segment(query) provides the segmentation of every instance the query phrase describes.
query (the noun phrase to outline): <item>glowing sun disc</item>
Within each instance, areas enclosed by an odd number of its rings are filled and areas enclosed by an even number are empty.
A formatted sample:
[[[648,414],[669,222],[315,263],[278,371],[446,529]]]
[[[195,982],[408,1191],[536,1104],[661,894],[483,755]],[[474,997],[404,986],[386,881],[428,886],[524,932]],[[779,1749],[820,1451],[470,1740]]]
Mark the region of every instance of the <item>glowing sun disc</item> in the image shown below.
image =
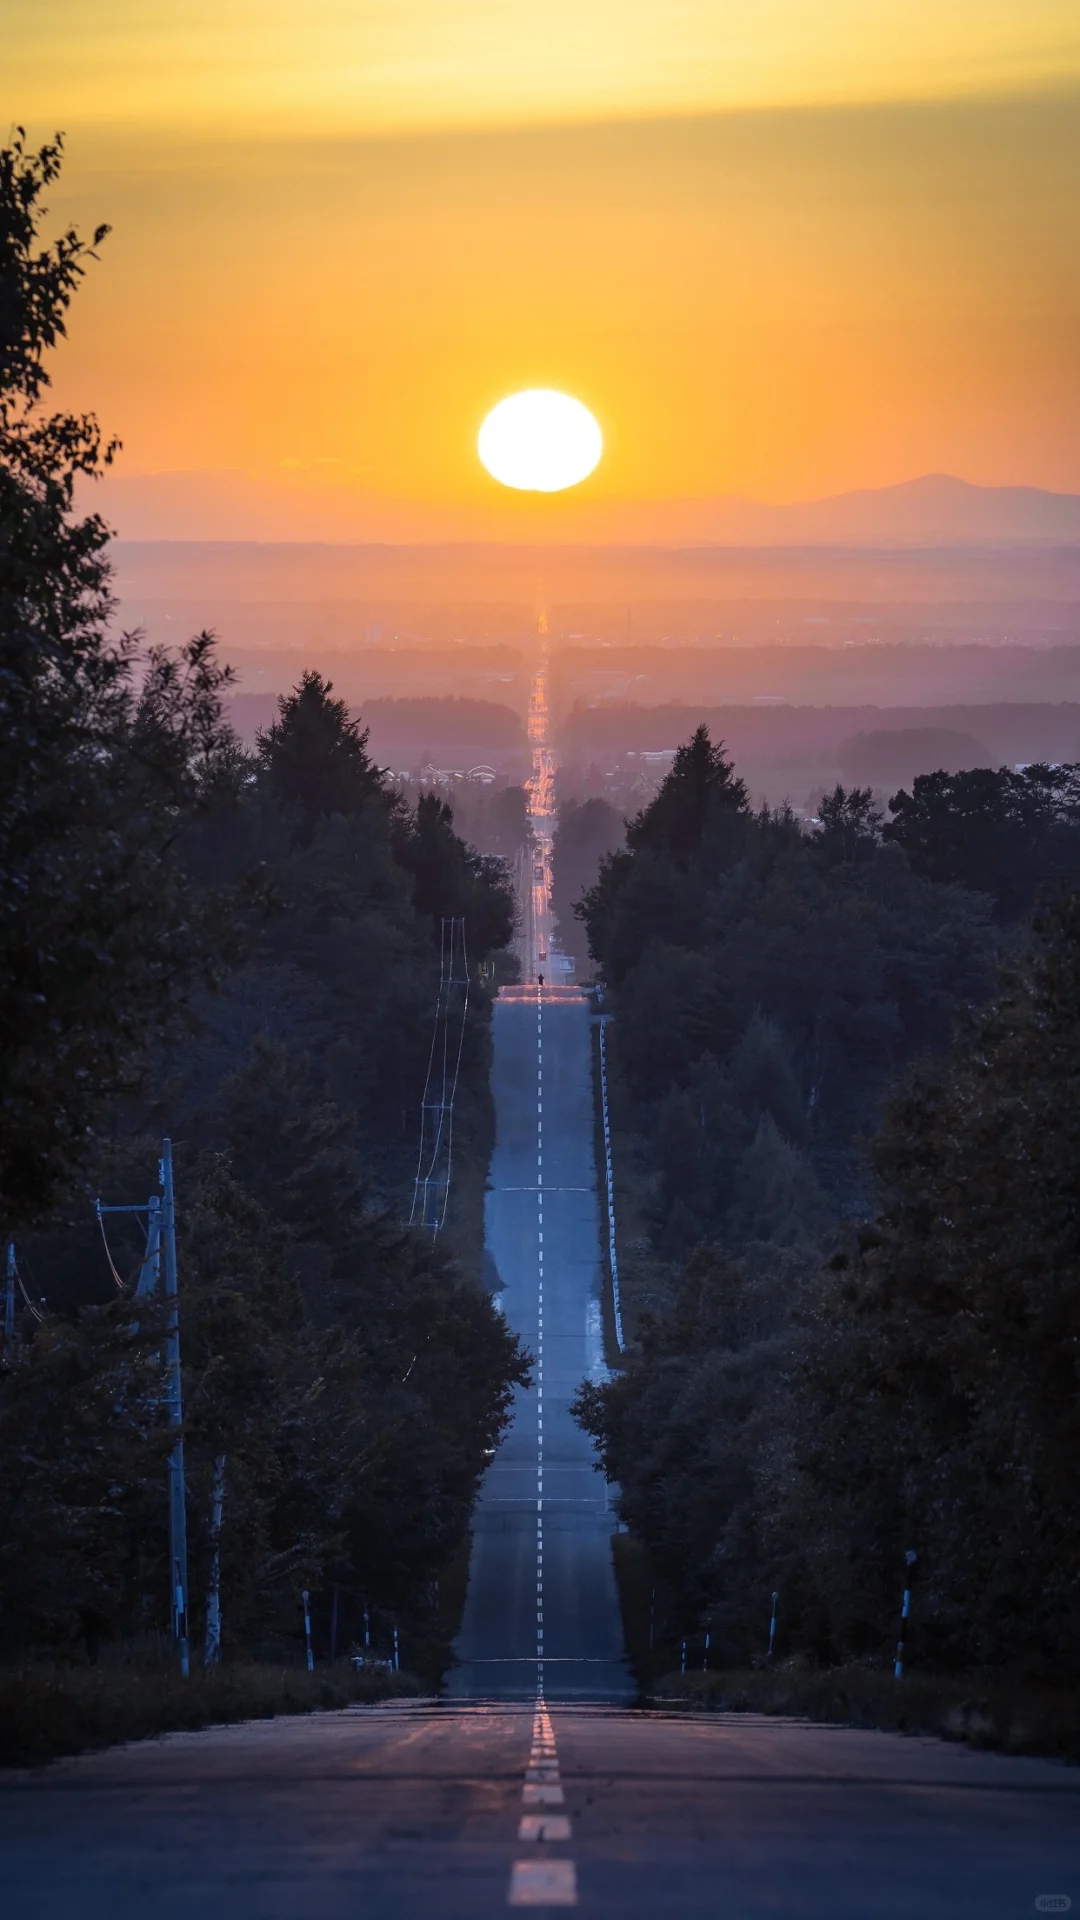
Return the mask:
[[[577,485],[595,469],[604,448],[600,427],[588,408],[573,397],[554,390],[534,389],[518,392],[499,402],[483,421],[478,440],[479,458],[489,474],[503,485],[518,490],[554,492]]]

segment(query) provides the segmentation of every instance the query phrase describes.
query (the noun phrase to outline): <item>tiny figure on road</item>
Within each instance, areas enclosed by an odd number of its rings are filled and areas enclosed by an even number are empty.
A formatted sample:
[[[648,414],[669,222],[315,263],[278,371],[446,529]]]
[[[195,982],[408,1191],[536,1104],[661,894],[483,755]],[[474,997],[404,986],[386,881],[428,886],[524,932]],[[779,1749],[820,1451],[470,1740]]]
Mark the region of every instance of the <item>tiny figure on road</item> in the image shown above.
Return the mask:
[[[542,988],[544,984],[544,977],[543,973],[538,973],[537,978],[539,987]]]

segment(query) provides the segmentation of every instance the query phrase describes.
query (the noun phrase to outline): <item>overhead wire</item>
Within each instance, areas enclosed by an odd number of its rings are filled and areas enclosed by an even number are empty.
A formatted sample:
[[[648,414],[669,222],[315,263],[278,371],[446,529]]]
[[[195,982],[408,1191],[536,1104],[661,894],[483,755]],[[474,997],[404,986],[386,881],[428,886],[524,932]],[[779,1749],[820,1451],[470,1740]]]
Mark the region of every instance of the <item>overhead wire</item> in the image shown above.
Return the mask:
[[[422,1098],[420,1140],[412,1203],[409,1219],[410,1226],[416,1224],[416,1212],[421,1193],[424,1197],[424,1218],[418,1224],[426,1225],[426,1201],[428,1178],[424,1173],[429,1131],[428,1115],[431,1110],[430,1092],[440,1027],[443,1016],[448,970],[446,950],[446,922],[443,918],[440,928],[440,972],[436,1008],[426,1076]],[[440,1121],[429,1166],[437,1156],[441,1116]]]
[[[12,1270],[20,1290],[24,1303],[34,1319],[39,1323],[43,1322],[44,1316],[27,1292],[19,1266],[17,1258],[13,1258],[12,1265]]]
[[[464,987],[457,1052],[448,1111],[447,1129],[446,1182],[443,1198],[442,1212],[438,1224],[439,1229],[444,1225],[448,1207],[453,1151],[453,1117],[466,1028],[470,984],[465,937],[465,922],[463,917],[460,923],[460,937]]]
[[[107,1260],[112,1277],[117,1289],[121,1292],[127,1291],[127,1285],[122,1278],[115,1265],[105,1230],[103,1214],[100,1201],[98,1201],[96,1209],[98,1222]]]
[[[445,1223],[452,1158],[453,1114],[462,1058],[469,996],[469,980],[464,918],[443,919],[440,934],[440,982],[422,1105],[420,1146],[409,1223],[431,1229],[434,1236]],[[451,1073],[451,1004],[455,985],[464,986],[460,1025]],[[455,977],[455,960],[459,944],[463,976],[460,982]],[[431,1098],[435,1079],[438,1083],[439,1097],[437,1105]],[[434,1209],[429,1209],[428,1202],[432,1187],[436,1189]],[[438,1198],[438,1187],[443,1186],[441,1209]],[[440,1166],[445,1158],[445,1176],[440,1175]],[[438,1114],[432,1127],[428,1115]]]

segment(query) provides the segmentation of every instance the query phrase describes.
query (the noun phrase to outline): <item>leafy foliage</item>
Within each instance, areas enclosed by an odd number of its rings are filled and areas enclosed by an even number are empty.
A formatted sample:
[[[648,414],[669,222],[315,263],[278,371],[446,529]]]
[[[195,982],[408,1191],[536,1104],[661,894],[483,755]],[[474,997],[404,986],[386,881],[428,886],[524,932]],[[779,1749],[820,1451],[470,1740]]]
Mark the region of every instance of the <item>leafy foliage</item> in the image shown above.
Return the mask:
[[[884,829],[885,836],[903,848],[914,871],[942,882],[960,882],[991,896],[999,919],[1008,922],[1030,913],[1040,894],[1047,896],[1080,883],[1080,767],[1033,765],[1018,770],[981,768],[961,773],[934,772],[914,779],[911,794],[901,790],[889,803],[893,817]]]
[[[161,1327],[152,1302],[118,1302],[79,1178],[144,1205],[157,1137],[175,1138],[193,1618],[200,1626],[213,1550],[212,1486],[224,1462],[221,1588],[228,1648],[280,1647],[296,1637],[300,1587],[342,1586],[345,1639],[361,1605],[416,1612],[465,1532],[476,1486],[527,1362],[469,1265],[469,1208],[483,1184],[491,1127],[486,1081],[489,1001],[474,987],[464,1031],[455,1132],[457,1215],[440,1247],[398,1225],[408,1198],[436,991],[442,916],[464,916],[471,960],[482,962],[511,938],[514,896],[505,862],[477,854],[455,833],[451,809],[429,796],[410,811],[369,758],[364,730],[317,672],[305,674],[250,758],[221,720],[227,676],[204,633],[175,656],[112,639],[105,526],[73,516],[73,483],[109,458],[93,421],[37,418],[45,350],[58,337],[87,252],[74,233],[35,253],[41,191],[56,177],[59,146],[28,158],[19,139],[0,161],[0,716],[6,732],[0,783],[0,1215],[6,1230],[42,1222],[20,1245],[47,1283],[50,1311],[5,1346],[0,1373],[0,1633],[6,1648],[95,1646],[163,1625],[171,1582],[166,1533]],[[139,1265],[135,1229],[120,1264]]]
[[[98,516],[74,516],[75,481],[97,475],[113,455],[92,416],[42,415],[38,405],[49,383],[42,355],[64,333],[67,308],[94,250],[70,230],[50,247],[38,248],[42,195],[60,169],[59,142],[29,155],[20,136],[0,154],[0,727],[5,749],[0,761],[0,1216],[10,1228],[42,1215],[83,1156],[105,1098],[133,1082],[193,985],[211,979],[229,947],[226,904],[195,899],[178,858],[178,839],[227,771],[228,747],[218,697],[228,675],[215,662],[211,637],[203,634],[175,658],[153,650],[136,685],[134,639],[112,639],[106,527]]]
[[[368,733],[350,716],[345,701],[332,698],[332,683],[310,670],[304,673],[293,694],[279,698],[279,717],[258,740],[258,767],[268,793],[295,822],[295,835],[302,846],[310,845],[319,821],[335,815],[350,816],[360,813],[366,802],[376,797],[390,805],[380,774],[367,753]]]
[[[552,904],[561,949],[574,956],[582,975],[586,956],[586,942],[574,912],[575,903],[596,880],[601,859],[619,849],[624,840],[625,824],[621,814],[604,799],[591,798],[581,802],[569,798],[560,804],[552,845]]]
[[[818,903],[804,925],[802,982],[819,1014],[846,984],[848,1030],[875,1046],[884,985],[893,983],[894,1058],[914,1054],[900,1091],[889,1098],[873,1152],[877,1220],[833,1230],[834,1254],[816,1257],[838,1190],[820,1150],[819,1120],[791,1096],[801,1067],[797,1025],[779,998],[765,997],[727,1056],[693,1053],[731,994],[715,985],[729,930],[706,904],[700,950],[682,950],[675,992],[665,1001],[666,952],[653,937],[622,975],[615,1022],[639,1085],[659,1088],[665,1053],[679,1076],[645,1113],[661,1197],[675,1194],[660,1246],[672,1254],[709,1232],[674,1280],[666,1311],[641,1318],[639,1345],[617,1380],[582,1389],[577,1406],[665,1592],[670,1631],[709,1627],[718,1657],[736,1665],[761,1652],[770,1592],[782,1593],[781,1652],[885,1664],[897,1640],[899,1597],[916,1554],[909,1657],[925,1669],[989,1668],[1075,1681],[1080,1595],[1077,1377],[1080,1361],[1080,1246],[1075,1199],[1080,1081],[1080,895],[1063,897],[1037,922],[1033,947],[1011,963],[982,1013],[957,1011],[962,1037],[941,1046],[952,981],[977,982],[988,953],[984,915],[953,886],[910,874],[897,843],[884,842],[868,793],[837,791],[822,807],[822,832],[809,842],[776,818],[748,821],[738,901],[740,939],[768,932],[755,951],[758,983],[776,982],[777,883]],[[632,863],[600,904],[610,919],[642,910]],[[814,940],[833,961],[833,979],[813,972]],[[754,852],[754,834],[782,849],[769,867]],[[869,927],[879,958],[866,966]]]
[[[915,876],[899,847],[885,842],[869,790],[839,788],[822,803],[820,831],[807,833],[786,810],[753,812],[723,752],[699,729],[649,807],[627,828],[627,850],[608,855],[579,906],[594,957],[617,992],[616,1042],[638,1128],[657,1172],[653,1207],[656,1242],[668,1256],[687,1251],[702,1236],[720,1236],[736,1248],[748,1239],[770,1239],[765,1161],[792,1202],[799,1193],[806,1205],[800,1226],[785,1203],[779,1243],[809,1242],[824,1224],[821,1188],[834,1212],[861,1204],[865,1191],[857,1140],[875,1124],[883,1088],[909,1058],[947,1044],[956,1011],[986,992],[994,947],[985,903],[968,891]]]
[[[823,1282],[799,1366],[798,1427],[778,1509],[788,1530],[798,1508],[805,1581],[812,1581],[831,1644],[857,1650],[880,1633],[882,1587],[909,1548],[919,1553],[919,1629],[925,1657],[944,1663],[1018,1665],[1075,1677],[1080,1595],[1077,1378],[1080,1367],[1080,1247],[1075,1200],[1080,1043],[1080,898],[1073,895],[1039,923],[1035,950],[947,1061],[917,1073],[891,1107],[875,1153],[883,1205],[876,1231],[835,1258]]]
[[[141,1595],[159,1553],[146,1543],[158,1541],[168,1439],[160,1422],[161,1370],[153,1339],[160,1345],[160,1325],[136,1324],[130,1307],[87,1309],[74,1324],[49,1315],[19,1358],[7,1353],[0,1387],[0,1590],[8,1651],[20,1644],[66,1645],[82,1637],[93,1651],[122,1616],[137,1625]]]

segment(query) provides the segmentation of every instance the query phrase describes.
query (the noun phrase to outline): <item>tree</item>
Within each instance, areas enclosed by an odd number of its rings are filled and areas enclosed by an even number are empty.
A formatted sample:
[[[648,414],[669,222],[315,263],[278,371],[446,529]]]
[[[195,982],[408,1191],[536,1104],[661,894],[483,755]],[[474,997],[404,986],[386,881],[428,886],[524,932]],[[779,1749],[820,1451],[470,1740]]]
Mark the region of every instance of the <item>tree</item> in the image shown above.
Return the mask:
[[[922,1658],[953,1666],[992,1664],[1076,1677],[1080,1614],[1080,1229],[1075,1201],[1080,1147],[1080,896],[1072,895],[1040,921],[1033,957],[1006,979],[998,997],[944,1062],[918,1070],[890,1109],[875,1152],[883,1205],[876,1229],[837,1254],[826,1274],[802,1352],[792,1454],[798,1465],[762,1490],[783,1511],[786,1540],[817,1543],[803,1564],[826,1621],[831,1650],[851,1654],[881,1644],[903,1551],[918,1551]]]
[[[57,145],[29,159],[20,140],[0,160],[0,764],[0,1215],[6,1228],[43,1217],[56,1200],[85,1220],[78,1169],[102,1160],[105,1123],[118,1190],[145,1195],[146,1133],[176,1138],[193,1577],[203,1590],[214,1462],[226,1457],[226,1518],[222,1552],[227,1631],[248,1646],[295,1633],[297,1588],[338,1574],[385,1604],[413,1605],[463,1536],[478,1480],[528,1363],[486,1294],[446,1251],[397,1224],[416,1143],[419,1098],[438,980],[431,921],[442,911],[466,915],[472,959],[510,938],[514,909],[505,867],[468,849],[439,804],[411,817],[367,755],[364,734],[319,675],[306,675],[249,761],[221,721],[222,670],[206,633],[175,655],[112,638],[105,526],[73,515],[73,485],[108,460],[94,421],[39,418],[44,349],[58,337],[87,252],[74,234],[35,253],[41,194],[60,165]],[[6,1642],[56,1645],[162,1625],[168,1592],[159,1329],[152,1305],[99,1307],[100,1249],[65,1252],[62,1314],[50,1315],[0,1379],[0,1561]],[[487,997],[473,994],[458,1088],[457,1167],[483,1189]],[[237,919],[240,879],[253,862],[267,869],[274,910]]]
[[[297,837],[302,845],[309,845],[319,821],[336,814],[357,814],[372,798],[392,807],[393,798],[367,752],[368,731],[350,716],[345,700],[333,698],[333,683],[309,669],[292,693],[278,698],[278,718],[257,739],[257,758],[261,777],[272,797],[295,817]]]
[[[746,1646],[738,1631],[737,1604],[744,1570],[730,1563],[725,1540],[753,1496],[755,1466],[761,1450],[769,1392],[779,1372],[792,1288],[782,1261],[769,1275],[757,1274],[712,1246],[696,1248],[679,1279],[669,1313],[642,1320],[640,1348],[608,1385],[583,1384],[571,1411],[597,1443],[605,1476],[619,1486],[618,1511],[648,1550],[651,1565],[673,1596],[674,1618],[668,1623],[676,1635],[693,1630],[703,1615],[713,1618],[715,1653],[722,1659],[746,1659]]]
[[[489,851],[510,860],[527,844],[530,830],[529,823],[528,796],[524,786],[510,785],[488,794],[486,812]]]
[[[653,800],[627,827],[627,844],[633,852],[649,849],[660,851],[677,863],[685,863],[701,852],[710,826],[718,825],[718,817],[745,814],[748,808],[747,790],[724,753],[723,743],[712,744],[706,724],[699,725],[690,741],[677,750],[671,769]]]
[[[737,1239],[772,1243],[777,1246],[813,1249],[827,1221],[818,1183],[806,1156],[782,1136],[768,1112],[760,1120],[754,1137],[737,1165],[734,1182],[734,1226]]]
[[[476,961],[511,942],[516,917],[513,890],[508,865],[498,857],[479,855],[453,832],[454,810],[435,793],[422,795],[397,837],[397,857],[413,878],[413,900],[417,913],[431,920],[437,944],[443,918],[464,917],[467,953]]]
[[[227,674],[216,663],[211,635],[201,635],[176,659],[153,651],[137,688],[134,637],[112,638],[108,530],[99,516],[77,517],[73,505],[76,480],[98,476],[115,451],[91,416],[43,415],[39,407],[49,383],[44,354],[64,335],[69,305],[105,228],[88,245],[71,229],[50,246],[41,246],[42,196],[61,168],[60,140],[30,156],[20,135],[0,155],[0,730],[5,745],[0,761],[0,1215],[10,1227],[41,1216],[82,1157],[106,1099],[133,1083],[195,982],[212,980],[230,933],[224,903],[196,899],[179,858],[183,833],[221,777],[230,750],[219,699]]]
[[[821,829],[818,840],[819,851],[830,862],[855,859],[872,855],[874,845],[880,836],[883,816],[874,804],[872,789],[856,787],[846,791],[839,783],[831,793],[823,797],[819,810]]]
[[[1039,894],[1075,886],[1080,878],[1080,767],[1033,765],[1019,770],[982,768],[955,774],[936,772],[915,778],[911,792],[899,791],[890,802],[891,819],[883,829],[884,837],[902,847],[914,871],[940,882],[958,882],[991,896],[999,919],[1009,922],[1029,913]]]
[[[202,1153],[187,1174],[179,1253],[184,1276],[182,1353],[184,1368],[185,1448],[193,1613],[201,1626],[212,1545],[210,1520],[215,1463],[223,1457],[225,1499],[220,1544],[221,1597],[226,1645],[250,1645],[253,1637],[295,1632],[298,1590],[318,1587],[342,1553],[346,1510],[379,1454],[365,1356],[357,1339],[309,1312],[301,1281],[303,1266],[296,1238],[236,1181],[226,1156]]]
[[[165,1459],[171,1440],[162,1416],[161,1325],[144,1301],[137,1321],[128,1303],[86,1308],[70,1320],[47,1314],[0,1376],[0,1626],[7,1649],[47,1646],[69,1650],[84,1641],[93,1657],[99,1642],[156,1622],[139,1618],[146,1590],[166,1591]]]
[[[625,837],[625,823],[621,814],[603,799],[591,798],[580,803],[571,799],[560,804],[552,846],[552,904],[562,948],[583,963],[585,943],[576,921],[575,902],[596,882],[601,860],[621,847]]]
[[[767,1114],[789,1141],[802,1142],[806,1133],[805,1105],[793,1068],[788,1047],[776,1022],[765,1018],[756,1008],[732,1054],[732,1072],[735,1091],[742,1109],[749,1119],[755,1121]]]

